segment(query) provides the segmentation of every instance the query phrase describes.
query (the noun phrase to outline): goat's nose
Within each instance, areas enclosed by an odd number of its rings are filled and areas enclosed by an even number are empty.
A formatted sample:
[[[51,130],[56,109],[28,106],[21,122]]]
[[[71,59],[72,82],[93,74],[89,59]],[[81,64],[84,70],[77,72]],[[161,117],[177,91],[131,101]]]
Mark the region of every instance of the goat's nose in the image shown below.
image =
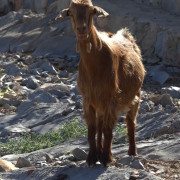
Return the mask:
[[[77,27],[78,34],[79,33],[84,33],[85,31],[87,26],[86,25],[85,23],[83,26],[81,26]]]

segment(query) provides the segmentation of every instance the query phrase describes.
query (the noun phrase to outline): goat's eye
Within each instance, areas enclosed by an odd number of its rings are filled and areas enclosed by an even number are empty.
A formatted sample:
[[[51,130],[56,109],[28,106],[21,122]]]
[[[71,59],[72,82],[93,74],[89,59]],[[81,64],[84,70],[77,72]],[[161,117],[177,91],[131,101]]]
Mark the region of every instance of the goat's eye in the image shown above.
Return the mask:
[[[68,16],[72,16],[72,14],[70,10],[68,10],[67,14]]]
[[[93,10],[93,14],[96,14],[97,13],[97,9],[95,7]]]

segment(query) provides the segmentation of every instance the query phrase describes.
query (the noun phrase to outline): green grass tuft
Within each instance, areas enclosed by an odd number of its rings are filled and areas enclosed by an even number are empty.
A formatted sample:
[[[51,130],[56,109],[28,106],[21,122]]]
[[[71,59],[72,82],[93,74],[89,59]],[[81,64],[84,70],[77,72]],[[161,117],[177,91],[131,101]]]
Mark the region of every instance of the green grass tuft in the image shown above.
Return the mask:
[[[13,154],[26,153],[38,150],[47,148],[52,147],[70,139],[73,138],[86,136],[87,134],[87,129],[85,123],[80,123],[80,121],[78,120],[72,120],[66,123],[65,123],[63,127],[56,131],[48,132],[44,134],[30,134],[28,133],[24,134],[24,136],[17,140],[13,140],[9,139],[6,143],[1,143],[0,141],[0,156],[3,156],[7,154]]]
[[[79,121],[81,120],[76,119],[75,120],[67,121],[69,122],[65,123],[63,127],[56,131],[48,132],[44,134],[31,134],[27,133],[18,139],[14,140],[10,139],[5,143],[0,143],[0,156],[3,156],[9,154],[14,154],[27,153],[41,149],[52,147],[59,144],[72,138],[81,137],[87,136],[87,128],[84,122]],[[126,128],[119,126],[115,126],[117,127],[113,130],[120,135],[122,135],[126,134]]]

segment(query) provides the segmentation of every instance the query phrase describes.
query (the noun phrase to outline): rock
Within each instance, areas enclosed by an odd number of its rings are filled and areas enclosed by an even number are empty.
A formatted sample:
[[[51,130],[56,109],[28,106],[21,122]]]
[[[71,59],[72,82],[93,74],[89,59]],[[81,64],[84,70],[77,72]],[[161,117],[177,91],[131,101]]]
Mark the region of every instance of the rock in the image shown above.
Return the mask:
[[[42,77],[47,78],[49,76],[47,72],[42,72],[41,75]]]
[[[65,94],[65,93],[59,90],[54,88],[55,89],[48,90],[48,92],[52,95],[56,96],[56,98],[60,99],[61,98],[66,95]]]
[[[40,103],[44,102],[42,103],[57,103],[58,102],[57,98],[47,92],[42,92],[41,94],[35,97],[34,98],[34,102]],[[32,98],[32,95],[31,96]]]
[[[169,87],[165,87],[161,89],[161,90],[162,93],[166,93],[170,94],[173,98],[177,98],[180,99],[180,87],[171,86]]]
[[[170,105],[173,106],[174,105],[173,100],[170,94],[161,94],[163,95],[159,95],[152,97],[151,98],[151,99],[155,104],[156,105],[160,104],[165,107],[166,105]]]
[[[79,148],[74,148],[76,149],[72,150],[72,152],[71,152],[76,159],[79,160],[86,160],[87,156],[87,153],[83,150]]]
[[[35,163],[35,167],[38,168],[47,167],[49,165],[45,162],[47,161],[38,161]]]
[[[23,157],[19,157],[16,164],[16,167],[21,168],[27,167],[31,167],[32,165],[30,162],[30,161]]]
[[[131,166],[129,165],[133,162],[134,158],[133,156],[126,155],[124,156],[115,162],[120,163],[122,163],[120,164]]]
[[[61,70],[59,74],[60,78],[67,78],[68,77],[68,73],[67,70]]]
[[[160,84],[164,84],[170,77],[170,76],[167,72],[163,71],[158,71],[154,72],[154,74],[152,76],[152,80],[153,80],[160,83]]]
[[[35,89],[39,86],[39,81],[37,80],[32,76],[29,77],[22,81],[22,85],[26,85],[28,87],[26,88]]]
[[[144,169],[144,166],[140,160],[134,160],[131,165],[132,168],[137,169]]]
[[[45,13],[46,12],[46,8],[48,1],[49,0],[34,0],[36,1],[32,1],[34,2],[33,5],[34,5],[33,10],[35,10],[35,12],[40,13]]]
[[[51,163],[53,162],[54,157],[50,154],[45,153],[47,154],[45,154],[46,158],[46,162]]]
[[[0,106],[5,106],[7,104],[11,105],[16,107],[20,105],[21,101],[17,99],[11,99],[5,98],[1,98],[0,101]]]
[[[4,98],[13,99],[17,99],[17,95],[16,94],[8,93],[4,93]]]
[[[29,133],[31,130],[28,128],[24,126],[20,123],[18,123],[14,125],[11,125],[4,127],[3,131],[2,129],[0,135],[4,137],[7,136],[8,136],[14,133],[20,134]]]
[[[26,73],[26,70],[19,68],[18,65],[14,64],[12,64],[12,65],[6,68],[5,73],[9,75],[16,76],[20,76]]]
[[[41,69],[44,71],[46,71],[53,75],[57,75],[57,71],[55,69],[53,65],[50,65],[52,64],[48,61],[46,61],[40,66],[40,70]]]
[[[81,109],[82,107],[82,99],[77,99],[79,100],[75,101],[75,108],[77,109]]]
[[[19,169],[15,167],[14,164],[11,163],[11,162],[4,160],[0,159],[0,172],[2,172],[7,171],[5,172],[11,171]]]
[[[140,114],[143,113],[149,112],[151,109],[151,108],[148,102],[144,101],[146,102],[141,103],[141,105],[139,111]]]

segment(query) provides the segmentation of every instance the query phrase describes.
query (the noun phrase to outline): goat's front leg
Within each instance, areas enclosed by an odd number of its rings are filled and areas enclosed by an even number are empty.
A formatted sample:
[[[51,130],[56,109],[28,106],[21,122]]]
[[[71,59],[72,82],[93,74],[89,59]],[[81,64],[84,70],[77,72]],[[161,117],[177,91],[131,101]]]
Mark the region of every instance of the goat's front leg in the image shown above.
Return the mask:
[[[101,165],[102,163],[105,167],[108,163],[109,164],[113,162],[112,155],[112,151],[111,153],[112,147],[113,133],[112,133],[116,120],[116,119],[115,115],[111,114],[104,116],[103,129],[104,138],[103,151],[102,155],[100,159]]]
[[[103,152],[100,158],[100,161],[102,165],[106,166],[106,165],[111,163],[113,162],[111,148],[112,150],[112,142],[113,136],[112,132],[113,128],[108,127],[104,127],[103,129],[104,137],[104,143]]]
[[[96,137],[96,116],[94,108],[91,106],[90,106],[86,109],[86,113],[85,116],[88,128],[88,135],[89,149],[89,153],[86,161],[89,166],[94,165],[95,165],[97,161],[96,144],[95,135]]]

